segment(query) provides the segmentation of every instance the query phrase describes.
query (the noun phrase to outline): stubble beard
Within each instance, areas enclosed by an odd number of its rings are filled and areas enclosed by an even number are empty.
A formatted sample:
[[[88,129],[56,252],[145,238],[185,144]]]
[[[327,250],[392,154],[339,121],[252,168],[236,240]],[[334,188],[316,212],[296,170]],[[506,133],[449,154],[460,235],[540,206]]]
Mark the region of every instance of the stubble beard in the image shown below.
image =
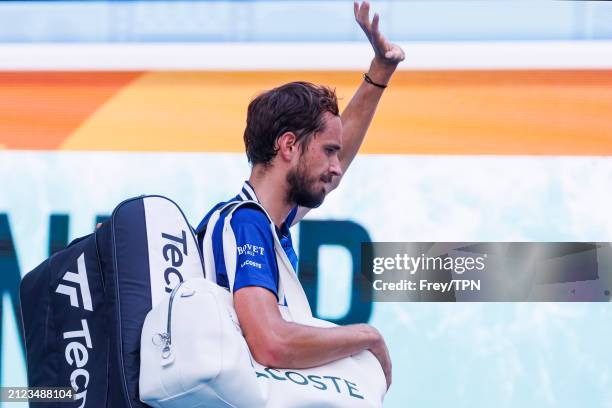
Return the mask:
[[[305,166],[301,163],[294,169],[290,170],[287,174],[287,180],[289,188],[287,193],[286,202],[309,208],[317,208],[323,203],[326,193],[325,189],[316,190],[314,186],[317,182],[322,180],[327,182],[331,181],[331,176],[308,177]]]

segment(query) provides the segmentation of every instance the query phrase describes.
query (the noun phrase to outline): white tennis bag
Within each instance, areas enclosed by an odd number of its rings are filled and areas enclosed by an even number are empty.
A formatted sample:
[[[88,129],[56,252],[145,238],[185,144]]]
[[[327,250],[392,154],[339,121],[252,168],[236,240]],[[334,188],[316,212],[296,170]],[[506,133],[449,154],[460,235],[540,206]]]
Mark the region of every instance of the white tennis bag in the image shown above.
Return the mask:
[[[232,294],[215,283],[216,275],[212,258],[212,231],[222,209],[212,215],[204,240],[206,279],[199,278],[189,280],[176,287],[169,299],[160,303],[149,312],[144,323],[141,340],[140,399],[153,407],[173,408],[208,407],[381,407],[386,390],[386,382],[381,366],[373,354],[367,351],[318,367],[307,369],[279,369],[262,366],[253,359],[241,331],[233,305]],[[330,327],[334,324],[313,317],[305,294],[291,264],[282,248],[271,223],[277,261],[279,268],[279,304],[286,297],[288,307],[278,306],[285,320],[312,326]],[[223,230],[223,242],[228,280],[233,288],[236,261],[236,242],[230,223],[233,212],[243,204],[260,205],[250,200],[233,204],[225,219]]]

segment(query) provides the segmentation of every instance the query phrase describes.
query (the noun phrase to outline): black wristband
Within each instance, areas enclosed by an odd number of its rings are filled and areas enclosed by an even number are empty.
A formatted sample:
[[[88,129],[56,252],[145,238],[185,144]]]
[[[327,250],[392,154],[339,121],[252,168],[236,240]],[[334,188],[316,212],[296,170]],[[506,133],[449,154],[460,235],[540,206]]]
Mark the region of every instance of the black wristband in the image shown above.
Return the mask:
[[[364,73],[364,79],[367,83],[379,88],[383,89],[387,88],[387,85],[380,84],[376,83],[369,77],[367,73]]]

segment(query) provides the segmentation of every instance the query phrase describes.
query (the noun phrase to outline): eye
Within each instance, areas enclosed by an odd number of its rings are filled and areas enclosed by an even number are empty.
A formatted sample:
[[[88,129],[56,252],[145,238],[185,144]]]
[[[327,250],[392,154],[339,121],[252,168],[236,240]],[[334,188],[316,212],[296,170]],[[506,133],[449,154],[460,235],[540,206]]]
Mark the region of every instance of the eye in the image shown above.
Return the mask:
[[[325,147],[325,151],[327,155],[331,155],[335,154],[338,150],[338,148],[331,146],[329,147]]]

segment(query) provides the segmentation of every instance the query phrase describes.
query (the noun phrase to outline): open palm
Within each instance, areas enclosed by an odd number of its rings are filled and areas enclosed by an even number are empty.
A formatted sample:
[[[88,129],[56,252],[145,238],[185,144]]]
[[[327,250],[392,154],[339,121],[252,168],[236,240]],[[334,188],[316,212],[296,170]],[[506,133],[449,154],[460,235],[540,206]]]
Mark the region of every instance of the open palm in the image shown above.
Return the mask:
[[[358,1],[354,1],[354,9],[355,19],[366,35],[373,48],[376,57],[383,63],[391,65],[396,65],[405,59],[404,51],[396,44],[392,43],[386,39],[379,29],[379,14],[375,13],[371,22],[369,15],[370,9],[370,5],[368,1],[363,1],[360,5]]]

